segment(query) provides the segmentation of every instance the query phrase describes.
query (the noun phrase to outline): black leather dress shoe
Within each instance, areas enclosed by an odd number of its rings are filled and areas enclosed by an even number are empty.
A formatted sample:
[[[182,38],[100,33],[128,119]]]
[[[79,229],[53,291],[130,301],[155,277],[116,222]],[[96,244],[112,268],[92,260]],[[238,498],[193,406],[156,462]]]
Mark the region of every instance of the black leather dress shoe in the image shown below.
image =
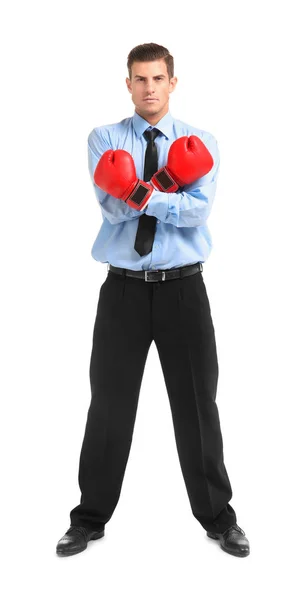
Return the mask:
[[[226,529],[223,533],[219,533],[207,532],[207,536],[213,539],[220,540],[220,545],[223,550],[235,556],[242,557],[248,556],[250,553],[250,548],[248,539],[245,536],[245,532],[236,524]]]
[[[70,556],[77,553],[81,552],[87,548],[88,541],[98,539],[104,536],[104,530],[100,531],[88,531],[85,527],[79,526],[70,526],[64,535],[59,541],[56,547],[56,552],[58,556]]]

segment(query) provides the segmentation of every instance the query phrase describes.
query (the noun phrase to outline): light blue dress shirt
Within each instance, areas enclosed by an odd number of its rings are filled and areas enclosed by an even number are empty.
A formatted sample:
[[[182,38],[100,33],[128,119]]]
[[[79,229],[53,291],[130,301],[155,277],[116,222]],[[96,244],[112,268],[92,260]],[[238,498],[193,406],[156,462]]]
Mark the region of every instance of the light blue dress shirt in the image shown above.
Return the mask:
[[[174,193],[165,193],[154,190],[146,207],[140,211],[130,207],[124,202],[106,193],[94,183],[93,177],[96,166],[102,154],[109,149],[123,149],[129,152],[134,160],[138,179],[143,179],[145,154],[147,142],[143,134],[145,130],[154,128],[135,111],[133,116],[122,120],[118,123],[95,127],[88,136],[88,151],[89,169],[96,197],[100,206],[103,221],[91,251],[91,255],[95,260],[115,266],[135,270],[143,270],[168,269],[206,261],[212,249],[212,241],[207,222],[215,195],[220,158],[217,143],[213,135],[208,132],[200,130],[172,117],[169,111],[154,127],[162,131],[155,139],[158,152],[158,168],[166,166],[168,151],[173,141],[182,136],[196,135],[200,137],[213,157],[214,163],[209,173]],[[139,219],[144,212],[157,218],[155,237],[151,253],[141,257],[134,248]]]

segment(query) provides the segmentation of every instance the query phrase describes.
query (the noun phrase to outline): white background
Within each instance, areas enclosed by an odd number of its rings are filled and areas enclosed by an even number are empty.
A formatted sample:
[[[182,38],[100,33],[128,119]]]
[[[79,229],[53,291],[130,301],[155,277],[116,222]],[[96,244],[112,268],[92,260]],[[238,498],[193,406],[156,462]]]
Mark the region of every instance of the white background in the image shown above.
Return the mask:
[[[2,4],[1,25],[2,88],[1,97],[1,366],[1,510],[2,586],[7,584],[5,599],[28,596],[34,599],[95,598],[143,600],[201,598],[268,598],[291,594],[298,600],[307,596],[304,563],[306,528],[305,442],[306,366],[306,95],[303,86],[306,79],[304,2],[256,1],[165,3],[128,2],[122,5],[92,1],[27,1]],[[203,272],[215,326],[220,372],[217,399],[224,443],[225,463],[233,489],[232,505],[250,542],[251,554],[242,561],[223,552],[216,541],[210,541],[191,511],[177,456],[169,403],[155,344],[151,346],[142,384],[134,436],[119,503],[101,541],[90,542],[86,551],[66,559],[55,556],[56,543],[69,527],[69,511],[79,503],[78,462],[90,398],[89,363],[99,289],[107,274],[107,266],[93,260],[90,251],[101,224],[101,213],[94,194],[87,167],[87,137],[92,128],[131,116],[135,110],[125,84],[127,55],[135,45],[151,41],[167,46],[174,57],[178,85],[170,100],[171,115],[212,133],[218,141],[221,164],[216,196],[208,223],[214,246]]]

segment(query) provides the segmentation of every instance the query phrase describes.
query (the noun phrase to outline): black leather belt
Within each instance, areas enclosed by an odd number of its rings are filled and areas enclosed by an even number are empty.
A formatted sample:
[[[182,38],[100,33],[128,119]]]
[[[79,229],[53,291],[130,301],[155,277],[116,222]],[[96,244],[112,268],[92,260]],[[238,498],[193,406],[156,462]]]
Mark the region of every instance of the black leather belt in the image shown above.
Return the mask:
[[[197,263],[183,267],[164,270],[141,270],[137,271],[123,268],[116,267],[110,264],[108,266],[108,271],[111,271],[115,273],[145,280],[147,282],[163,281],[172,279],[181,278],[195,274],[203,271],[203,266],[201,262],[197,262]]]

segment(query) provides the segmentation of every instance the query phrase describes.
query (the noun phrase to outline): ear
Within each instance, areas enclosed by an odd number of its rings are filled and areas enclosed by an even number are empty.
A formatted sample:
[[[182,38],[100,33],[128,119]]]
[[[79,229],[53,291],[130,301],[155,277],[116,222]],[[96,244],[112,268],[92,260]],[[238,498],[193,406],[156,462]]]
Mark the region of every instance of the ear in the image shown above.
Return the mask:
[[[126,84],[129,92],[132,93],[131,82],[129,78],[127,76],[126,80]]]
[[[174,77],[170,79],[169,89],[170,93],[173,92],[177,84],[178,79],[176,78],[178,77]]]

